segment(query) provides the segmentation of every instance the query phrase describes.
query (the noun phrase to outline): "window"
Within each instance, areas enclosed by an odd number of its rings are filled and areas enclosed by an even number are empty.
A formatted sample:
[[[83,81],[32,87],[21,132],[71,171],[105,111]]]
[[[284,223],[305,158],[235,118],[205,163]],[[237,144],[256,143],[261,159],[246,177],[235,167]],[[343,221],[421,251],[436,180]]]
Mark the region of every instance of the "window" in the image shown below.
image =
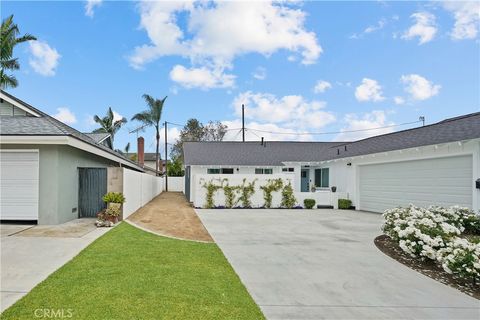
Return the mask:
[[[255,174],[273,174],[273,169],[271,168],[255,168]]]
[[[315,186],[321,188],[328,188],[329,186],[329,168],[322,168],[320,169],[315,169]]]
[[[232,174],[234,173],[234,169],[232,168],[210,168],[208,169],[207,170],[207,174]]]
[[[282,172],[294,172],[294,168],[290,167],[291,168],[282,168]]]

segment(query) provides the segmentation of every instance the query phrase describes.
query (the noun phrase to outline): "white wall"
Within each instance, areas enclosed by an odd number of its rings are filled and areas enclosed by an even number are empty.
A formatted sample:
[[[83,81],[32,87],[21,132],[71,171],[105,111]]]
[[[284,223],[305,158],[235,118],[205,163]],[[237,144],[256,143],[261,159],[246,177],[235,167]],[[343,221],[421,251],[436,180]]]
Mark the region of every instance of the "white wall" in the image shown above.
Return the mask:
[[[123,168],[123,193],[126,199],[126,201],[123,206],[123,218],[126,218],[134,212],[143,206],[164,190],[164,178],[151,175]]]
[[[231,185],[242,185],[244,177],[248,183],[249,183],[255,180],[255,192],[250,198],[253,207],[261,207],[264,205],[263,192],[260,188],[260,186],[266,185],[270,179],[274,179],[281,178],[286,183],[291,182],[293,187],[294,173],[286,173],[282,174],[261,175],[249,174],[227,174],[223,175],[201,174],[192,175],[191,185],[194,192],[191,199],[196,207],[204,207],[206,198],[206,190],[203,186],[205,183],[213,180],[218,185],[222,179],[227,179],[230,186]],[[215,206],[225,206],[225,198],[223,190],[219,189],[214,196],[214,202]],[[272,207],[279,207],[281,202],[281,191],[273,193]],[[240,202],[237,206],[241,206]]]
[[[185,181],[184,176],[180,177],[168,177],[168,191],[171,192],[183,192],[184,194]]]

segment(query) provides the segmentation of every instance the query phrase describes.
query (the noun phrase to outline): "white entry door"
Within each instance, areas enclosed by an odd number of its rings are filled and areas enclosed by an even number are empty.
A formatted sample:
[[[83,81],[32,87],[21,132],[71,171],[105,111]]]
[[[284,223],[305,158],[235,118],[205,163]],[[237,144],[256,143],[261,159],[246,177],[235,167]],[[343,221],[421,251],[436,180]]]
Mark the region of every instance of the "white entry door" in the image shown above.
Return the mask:
[[[472,208],[473,179],[472,174],[472,156],[450,157],[367,165],[359,166],[359,209],[368,211],[379,212],[398,206],[406,206],[411,203],[418,206],[427,206],[431,205],[448,206],[458,205]]]
[[[0,150],[0,220],[38,220],[39,181],[39,154],[38,150]]]

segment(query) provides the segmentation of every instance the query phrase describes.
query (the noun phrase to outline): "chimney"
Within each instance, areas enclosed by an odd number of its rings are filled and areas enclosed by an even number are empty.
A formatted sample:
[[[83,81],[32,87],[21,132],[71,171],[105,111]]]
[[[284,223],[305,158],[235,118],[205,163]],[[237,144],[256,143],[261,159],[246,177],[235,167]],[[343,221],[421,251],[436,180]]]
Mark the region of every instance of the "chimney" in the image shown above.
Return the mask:
[[[137,161],[142,168],[144,167],[144,138],[142,137],[138,137],[137,140]]]

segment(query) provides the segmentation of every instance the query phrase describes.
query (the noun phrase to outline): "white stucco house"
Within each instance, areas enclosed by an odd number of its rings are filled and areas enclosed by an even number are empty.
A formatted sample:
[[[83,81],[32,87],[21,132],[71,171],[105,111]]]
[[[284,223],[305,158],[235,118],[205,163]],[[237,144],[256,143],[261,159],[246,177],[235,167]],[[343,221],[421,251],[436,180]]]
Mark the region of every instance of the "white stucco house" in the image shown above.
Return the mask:
[[[186,197],[197,206],[202,207],[206,193],[201,184],[212,179],[227,178],[231,184],[237,184],[246,179],[252,181],[256,179],[257,188],[270,178],[277,177],[291,181],[298,203],[302,206],[304,198],[314,198],[320,206],[336,206],[337,198],[349,198],[358,210],[382,212],[386,209],[401,205],[415,204],[420,206],[437,205],[446,206],[457,205],[469,207],[478,211],[480,206],[480,112],[449,119],[433,124],[351,142],[188,142],[183,145],[186,175],[185,180]],[[263,205],[260,194],[254,201],[258,206]],[[221,195],[217,195],[217,202],[222,202]]]

